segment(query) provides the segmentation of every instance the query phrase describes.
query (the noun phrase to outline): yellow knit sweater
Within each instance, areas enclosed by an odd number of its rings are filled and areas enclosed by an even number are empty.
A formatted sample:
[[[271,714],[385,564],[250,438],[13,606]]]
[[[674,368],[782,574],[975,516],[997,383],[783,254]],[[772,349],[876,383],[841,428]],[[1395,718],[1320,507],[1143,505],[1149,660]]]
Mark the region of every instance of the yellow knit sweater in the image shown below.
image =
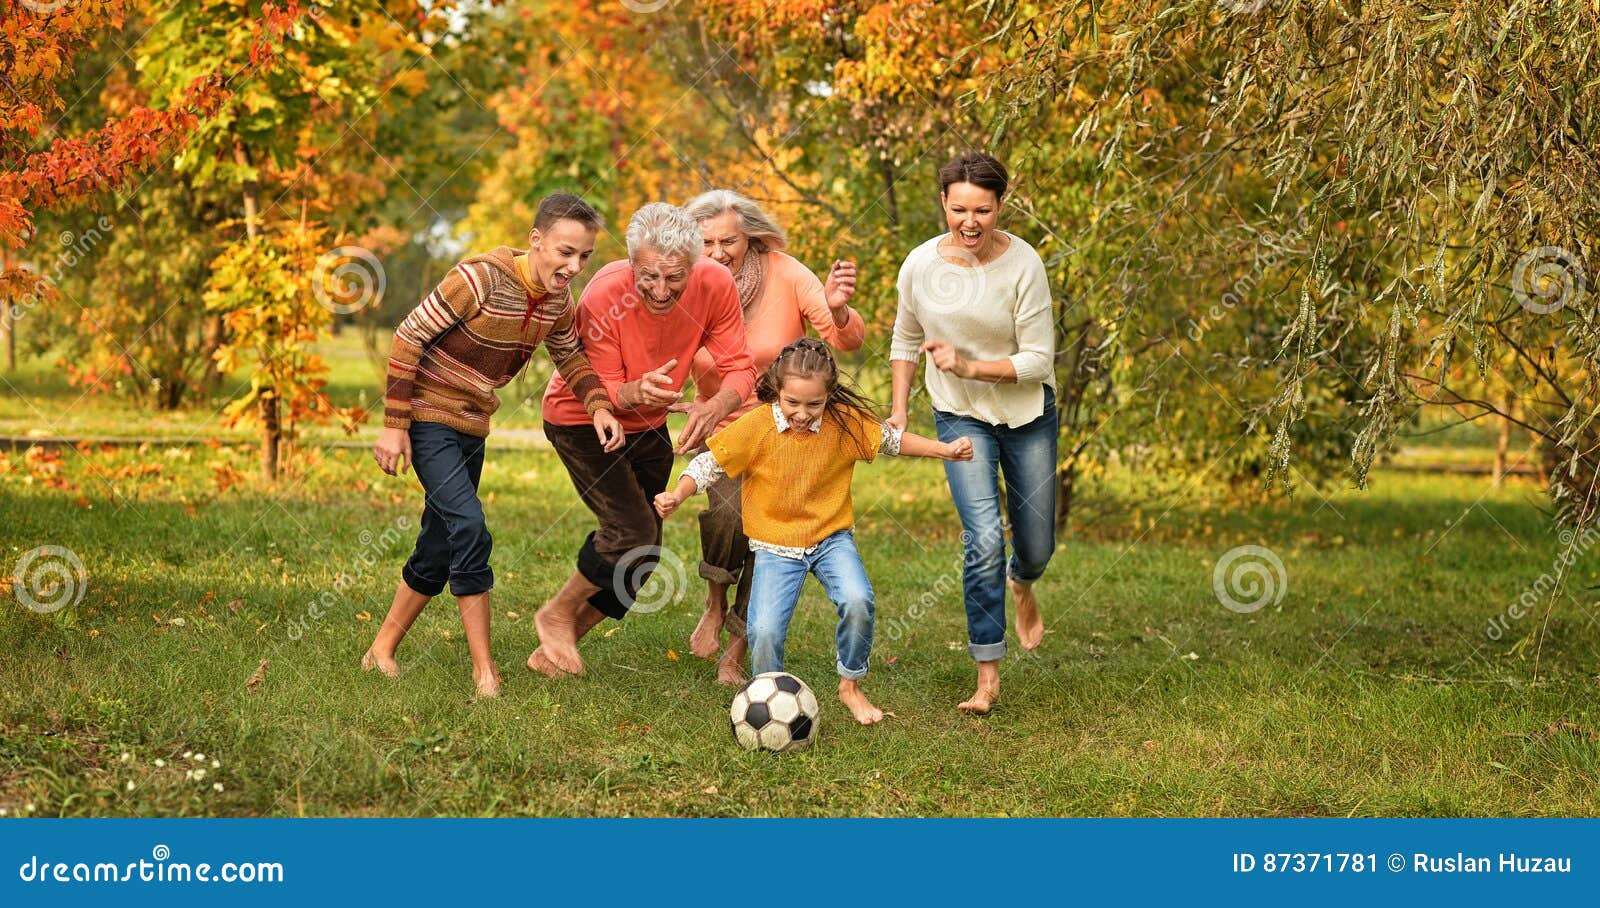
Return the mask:
[[[832,534],[853,525],[851,481],[856,461],[873,461],[882,440],[880,423],[869,414],[850,410],[842,411],[853,424],[850,432],[831,416],[824,415],[819,431],[795,429],[779,432],[771,405],[755,408],[709,439],[707,446],[728,476],[743,476],[742,507],[744,532],[749,538],[779,546],[803,548],[813,546]]]

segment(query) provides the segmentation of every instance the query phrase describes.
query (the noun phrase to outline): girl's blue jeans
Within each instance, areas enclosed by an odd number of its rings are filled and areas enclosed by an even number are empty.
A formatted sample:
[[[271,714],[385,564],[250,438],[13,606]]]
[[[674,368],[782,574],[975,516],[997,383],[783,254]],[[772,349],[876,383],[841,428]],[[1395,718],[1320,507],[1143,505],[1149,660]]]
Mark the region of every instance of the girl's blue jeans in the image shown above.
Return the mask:
[[[836,665],[839,676],[855,680],[867,675],[873,634],[875,605],[874,594],[850,530],[842,530],[829,536],[802,560],[759,550],[755,551],[747,627],[752,673],[783,671],[785,638],[807,574],[814,574],[837,609]]]

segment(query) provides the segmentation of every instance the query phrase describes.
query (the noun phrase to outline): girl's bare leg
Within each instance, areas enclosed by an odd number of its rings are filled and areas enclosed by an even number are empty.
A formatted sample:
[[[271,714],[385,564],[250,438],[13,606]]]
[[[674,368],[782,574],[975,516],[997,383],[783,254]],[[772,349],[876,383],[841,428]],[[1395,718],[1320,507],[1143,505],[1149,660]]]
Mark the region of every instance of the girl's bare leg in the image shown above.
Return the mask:
[[[847,707],[858,722],[863,725],[870,725],[882,721],[885,714],[871,703],[860,688],[859,681],[854,679],[840,678],[838,692],[840,701]]]

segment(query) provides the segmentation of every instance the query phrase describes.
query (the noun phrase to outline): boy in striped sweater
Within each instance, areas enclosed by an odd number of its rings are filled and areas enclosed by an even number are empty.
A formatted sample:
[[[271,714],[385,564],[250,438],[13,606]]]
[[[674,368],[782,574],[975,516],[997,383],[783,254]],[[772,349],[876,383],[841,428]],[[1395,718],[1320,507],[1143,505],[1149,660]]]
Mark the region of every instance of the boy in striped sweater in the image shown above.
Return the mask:
[[[395,651],[424,606],[448,584],[462,616],[478,695],[496,696],[501,682],[490,653],[491,539],[477,493],[491,417],[501,404],[495,392],[519,373],[542,342],[559,372],[582,403],[601,445],[610,452],[625,439],[611,400],[583,351],[574,323],[574,306],[567,288],[592,255],[600,222],[597,211],[576,196],[560,193],[546,197],[539,206],[526,253],[505,246],[463,260],[396,329],[388,367],[384,427],[373,453],[380,467],[391,476],[414,465],[427,496],[415,549],[406,563],[389,612],[362,661],[362,668],[396,676]]]

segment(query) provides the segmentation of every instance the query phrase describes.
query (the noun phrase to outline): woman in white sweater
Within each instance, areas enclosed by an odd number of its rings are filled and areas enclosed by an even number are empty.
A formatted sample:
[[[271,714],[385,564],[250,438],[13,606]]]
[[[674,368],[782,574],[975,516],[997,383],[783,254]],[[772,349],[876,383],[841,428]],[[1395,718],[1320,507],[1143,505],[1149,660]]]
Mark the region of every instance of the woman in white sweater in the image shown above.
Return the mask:
[[[893,394],[890,424],[905,429],[912,381],[920,355],[928,355],[925,380],[941,441],[970,436],[975,450],[971,462],[946,462],[947,480],[964,528],[964,597],[971,655],[978,667],[977,692],[958,707],[975,715],[989,712],[1000,694],[998,664],[1005,652],[1005,603],[1008,584],[1015,601],[1017,637],[1026,650],[1039,645],[1044,629],[1032,584],[1043,574],[1054,548],[1058,419],[1054,397],[1055,338],[1053,304],[1044,264],[1031,245],[996,227],[1009,179],[1002,163],[983,153],[969,153],[954,160],[939,171],[940,198],[949,231],[922,244],[908,255],[898,277],[899,302],[892,344]],[[1012,538],[1012,554],[1008,565],[999,491],[1003,474]]]

